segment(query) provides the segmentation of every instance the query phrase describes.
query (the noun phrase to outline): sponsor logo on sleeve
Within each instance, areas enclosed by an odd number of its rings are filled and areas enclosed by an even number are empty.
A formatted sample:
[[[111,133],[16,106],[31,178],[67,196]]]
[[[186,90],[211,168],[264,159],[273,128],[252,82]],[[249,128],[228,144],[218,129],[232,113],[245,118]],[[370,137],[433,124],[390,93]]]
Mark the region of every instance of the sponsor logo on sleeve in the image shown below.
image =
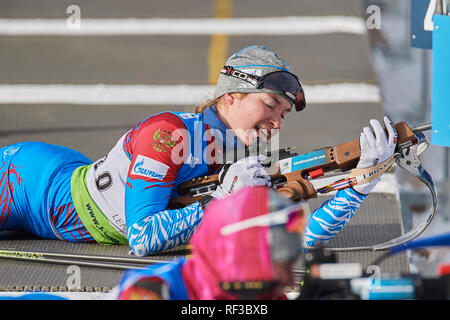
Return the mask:
[[[179,114],[182,118],[187,119],[189,119],[198,118],[198,114],[192,113],[183,113]]]
[[[142,155],[138,155],[136,159],[135,163],[132,169],[131,175],[140,176],[153,179],[163,180],[167,173],[169,166],[166,165],[160,162]]]

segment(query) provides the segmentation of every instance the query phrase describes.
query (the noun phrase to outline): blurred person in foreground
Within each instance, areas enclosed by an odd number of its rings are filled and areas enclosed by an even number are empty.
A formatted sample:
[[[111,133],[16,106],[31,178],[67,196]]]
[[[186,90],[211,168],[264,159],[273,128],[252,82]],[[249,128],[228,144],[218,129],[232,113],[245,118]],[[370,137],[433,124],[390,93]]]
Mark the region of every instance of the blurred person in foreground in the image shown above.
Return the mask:
[[[285,198],[275,191],[266,187],[244,187],[229,197],[219,200],[213,200],[205,211],[203,220],[191,239],[192,252],[191,256],[166,263],[149,266],[147,270],[134,270],[125,272],[117,287],[112,290],[110,298],[122,300],[143,300],[164,299],[183,300],[274,299],[286,299],[284,292],[285,287],[294,285],[293,265],[302,251],[302,240],[301,233],[304,226],[304,214],[300,203],[295,203]]]
[[[0,148],[0,230],[24,230],[44,239],[57,239],[74,242],[95,242],[106,245],[115,244],[128,244],[136,257],[157,253],[188,242],[203,218],[204,210],[212,199],[223,199],[245,186],[271,186],[271,177],[261,163],[265,157],[254,155],[223,166],[224,155],[248,148],[259,138],[269,141],[282,130],[285,118],[292,112],[304,110],[306,104],[305,95],[300,80],[292,71],[292,67],[276,53],[262,46],[248,46],[230,56],[221,72],[212,100],[199,107],[193,112],[164,112],[150,116],[137,124],[122,136],[106,156],[93,162],[81,153],[65,147],[38,142],[24,142]],[[336,195],[312,213],[305,231],[304,244],[314,246],[316,242],[330,240],[348,223],[380,178],[371,182],[338,191]],[[361,156],[357,168],[370,167],[389,158],[394,152],[396,142],[395,127],[386,116],[384,122],[389,133],[387,137],[381,124],[376,120],[370,120],[373,130],[366,126],[361,134]],[[182,182],[219,172],[220,179],[217,189],[200,200],[180,208],[169,208],[170,200],[179,196],[178,187]],[[300,144],[302,128],[298,128]]]

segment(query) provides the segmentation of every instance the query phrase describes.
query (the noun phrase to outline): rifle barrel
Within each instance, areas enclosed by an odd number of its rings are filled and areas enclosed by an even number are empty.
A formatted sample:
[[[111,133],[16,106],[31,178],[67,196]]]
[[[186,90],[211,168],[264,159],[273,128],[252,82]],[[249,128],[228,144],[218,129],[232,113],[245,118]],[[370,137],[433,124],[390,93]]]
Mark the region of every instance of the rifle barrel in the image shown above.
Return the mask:
[[[417,132],[419,132],[431,130],[432,126],[432,124],[430,123],[422,125],[421,125],[411,129],[414,133]]]

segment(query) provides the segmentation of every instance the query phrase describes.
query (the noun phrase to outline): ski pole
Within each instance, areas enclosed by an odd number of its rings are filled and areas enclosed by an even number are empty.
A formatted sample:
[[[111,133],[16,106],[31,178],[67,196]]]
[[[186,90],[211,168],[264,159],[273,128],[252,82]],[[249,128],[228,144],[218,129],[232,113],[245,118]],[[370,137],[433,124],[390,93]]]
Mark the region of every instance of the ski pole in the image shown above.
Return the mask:
[[[137,258],[127,257],[117,257],[98,255],[77,254],[55,253],[31,251],[5,250],[3,248],[0,252],[0,258],[16,260],[60,264],[102,268],[123,270],[132,269],[146,269],[148,265],[159,263],[165,263],[172,262],[176,259]],[[308,274],[307,270],[299,269],[293,269],[294,274]]]
[[[57,253],[30,251],[4,250],[0,250],[0,258],[28,261],[62,264],[74,264],[82,266],[106,268],[123,270],[132,268],[137,269],[146,269],[145,265],[170,262],[170,259],[133,258],[131,257],[117,257],[97,255],[75,254]]]

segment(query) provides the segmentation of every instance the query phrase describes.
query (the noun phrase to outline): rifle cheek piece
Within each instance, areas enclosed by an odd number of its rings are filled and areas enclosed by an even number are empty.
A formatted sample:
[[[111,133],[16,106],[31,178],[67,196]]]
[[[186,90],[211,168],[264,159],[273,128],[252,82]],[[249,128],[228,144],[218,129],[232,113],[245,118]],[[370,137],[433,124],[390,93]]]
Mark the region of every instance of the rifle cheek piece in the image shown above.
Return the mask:
[[[303,180],[297,180],[288,182],[277,190],[281,194],[285,197],[291,200],[295,201],[304,200],[317,197],[316,191],[312,184],[307,180],[301,179]]]

